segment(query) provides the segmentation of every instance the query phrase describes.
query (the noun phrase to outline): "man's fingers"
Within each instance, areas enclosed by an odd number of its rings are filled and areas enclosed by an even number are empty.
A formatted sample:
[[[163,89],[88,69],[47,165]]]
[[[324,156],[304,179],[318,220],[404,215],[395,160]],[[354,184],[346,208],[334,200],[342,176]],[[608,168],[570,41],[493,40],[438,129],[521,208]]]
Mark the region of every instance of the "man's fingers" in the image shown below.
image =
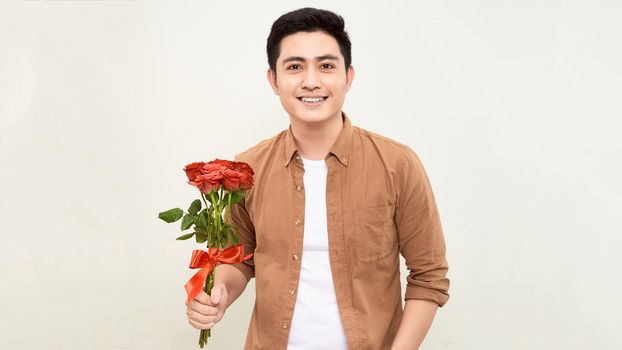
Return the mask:
[[[189,309],[187,312],[188,319],[193,321],[199,324],[203,324],[204,325],[210,322],[216,322],[218,317],[217,313],[206,315],[196,311],[196,310]]]
[[[216,305],[217,307],[217,303],[214,302],[212,298],[208,296],[209,299],[207,300],[205,304],[209,306],[215,307]]]
[[[196,300],[201,303],[206,304],[210,299],[209,295],[204,291],[202,289],[194,298],[194,300]]]
[[[215,306],[219,303],[213,301],[213,296],[208,295],[207,293],[202,290],[201,291],[201,292],[195,296],[191,303],[195,302],[201,304],[211,306]],[[188,305],[188,303],[185,304]]]
[[[202,290],[191,302],[186,302],[188,322],[196,329],[211,329],[215,324],[221,320],[224,314],[225,302],[227,295],[226,289],[221,283],[212,289],[212,295],[210,296]]]
[[[211,316],[215,315],[218,311],[218,308],[214,306],[211,306],[199,303],[195,301],[193,301],[188,305],[187,310],[189,311],[191,310],[196,312],[197,313],[207,316]]]
[[[189,324],[193,326],[195,328],[201,330],[207,329],[211,329],[214,325],[216,323],[212,322],[208,323],[205,324],[197,322],[193,320],[189,319]]]
[[[188,321],[194,328],[199,329],[208,329],[212,328],[217,321],[218,323],[217,316],[207,316],[199,313],[193,310],[187,310],[188,317]]]
[[[214,304],[218,304],[220,300],[221,289],[217,289],[216,291],[212,290],[212,293],[211,300]]]
[[[226,306],[227,293],[226,288],[221,282],[212,288],[210,296],[202,290],[189,302],[185,302],[188,321],[191,326],[197,329],[210,329],[218,322],[222,319]]]
[[[224,303],[221,302],[225,299],[226,292],[221,290],[212,290],[212,295],[208,296],[208,300],[205,304],[210,306],[219,307]]]
[[[219,283],[212,288],[211,293],[211,300],[213,304],[217,304],[223,299],[221,298],[223,293],[226,293],[226,288],[224,288],[224,284],[220,283]]]

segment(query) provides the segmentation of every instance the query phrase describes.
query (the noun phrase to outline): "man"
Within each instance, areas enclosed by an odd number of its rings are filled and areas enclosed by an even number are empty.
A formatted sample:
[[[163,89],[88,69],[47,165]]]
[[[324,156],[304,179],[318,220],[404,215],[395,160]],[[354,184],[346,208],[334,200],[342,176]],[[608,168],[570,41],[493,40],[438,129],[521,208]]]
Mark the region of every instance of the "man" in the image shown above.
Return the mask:
[[[252,259],[238,264],[217,266],[215,285],[210,296],[203,292],[187,305],[188,322],[197,329],[209,329],[222,318],[228,306],[238,298],[251,278],[256,277],[256,300],[247,335],[245,349],[417,349],[428,331],[438,306],[443,306],[449,299],[445,245],[438,212],[428,178],[419,159],[410,147],[388,138],[352,125],[349,117],[341,109],[354,77],[354,69],[351,63],[351,45],[341,17],[329,11],[305,8],[282,15],[273,25],[267,43],[269,67],[266,77],[290,118],[289,128],[237,155],[236,160],[248,162],[255,169],[255,184],[241,204],[233,207],[230,217],[240,230],[240,241],[244,244],[246,253],[255,253]],[[399,262],[399,253],[404,256],[408,270],[405,305],[402,309]]]

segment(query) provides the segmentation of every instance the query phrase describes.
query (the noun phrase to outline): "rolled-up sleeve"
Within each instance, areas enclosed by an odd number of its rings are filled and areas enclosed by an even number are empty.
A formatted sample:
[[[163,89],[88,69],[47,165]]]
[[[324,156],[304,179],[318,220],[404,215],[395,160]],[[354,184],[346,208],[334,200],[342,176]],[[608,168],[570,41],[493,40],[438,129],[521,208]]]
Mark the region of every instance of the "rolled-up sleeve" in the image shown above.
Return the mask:
[[[244,254],[247,255],[254,252],[255,248],[255,235],[254,227],[250,219],[243,200],[239,203],[231,206],[230,216],[231,222],[234,225],[239,229],[239,233],[238,237],[239,243],[242,243],[244,247]],[[240,263],[231,264],[243,272],[248,281],[255,276],[254,257]]]
[[[433,302],[442,307],[449,300],[449,280],[446,276],[448,269],[444,236],[436,203],[428,177],[420,160],[412,148],[406,147],[404,154],[398,163],[397,182],[397,202],[395,216],[395,220],[398,236],[400,252],[404,258],[408,271],[405,299],[419,299]]]
[[[255,228],[253,223],[251,220],[246,206],[247,196],[239,203],[231,205],[230,214],[230,223],[239,229],[238,241],[244,245],[244,254],[247,255],[255,252],[256,243]],[[254,256],[249,259],[240,263],[232,264],[232,265],[240,270],[246,277],[248,281],[255,276]],[[236,156],[234,160],[239,161],[238,156]],[[230,242],[227,246],[233,245]]]

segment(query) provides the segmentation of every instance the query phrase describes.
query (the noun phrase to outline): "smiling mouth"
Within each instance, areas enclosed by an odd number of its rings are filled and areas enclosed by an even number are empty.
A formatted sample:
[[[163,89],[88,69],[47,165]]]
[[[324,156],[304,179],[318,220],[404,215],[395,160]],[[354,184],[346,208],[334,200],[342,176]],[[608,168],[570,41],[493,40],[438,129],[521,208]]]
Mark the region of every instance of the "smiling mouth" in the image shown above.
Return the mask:
[[[299,100],[306,104],[311,105],[316,105],[320,104],[326,100],[327,98],[328,100],[328,96],[324,96],[310,97],[300,96],[302,97],[297,97]]]

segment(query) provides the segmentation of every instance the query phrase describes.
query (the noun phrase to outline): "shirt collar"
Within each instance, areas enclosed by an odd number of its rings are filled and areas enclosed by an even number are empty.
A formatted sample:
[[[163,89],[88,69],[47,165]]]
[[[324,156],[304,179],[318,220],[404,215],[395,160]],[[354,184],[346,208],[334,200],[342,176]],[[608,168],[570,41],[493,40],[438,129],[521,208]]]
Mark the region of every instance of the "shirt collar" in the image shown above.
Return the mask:
[[[348,166],[349,156],[349,152],[351,147],[353,135],[353,128],[350,119],[345,112],[341,111],[342,115],[343,126],[340,134],[334,144],[330,148],[328,157],[331,154],[337,157],[337,158],[344,166]],[[294,138],[290,123],[290,125],[286,133],[284,146],[285,150],[284,157],[284,166],[287,167],[290,163],[294,155],[297,151],[297,147]]]

